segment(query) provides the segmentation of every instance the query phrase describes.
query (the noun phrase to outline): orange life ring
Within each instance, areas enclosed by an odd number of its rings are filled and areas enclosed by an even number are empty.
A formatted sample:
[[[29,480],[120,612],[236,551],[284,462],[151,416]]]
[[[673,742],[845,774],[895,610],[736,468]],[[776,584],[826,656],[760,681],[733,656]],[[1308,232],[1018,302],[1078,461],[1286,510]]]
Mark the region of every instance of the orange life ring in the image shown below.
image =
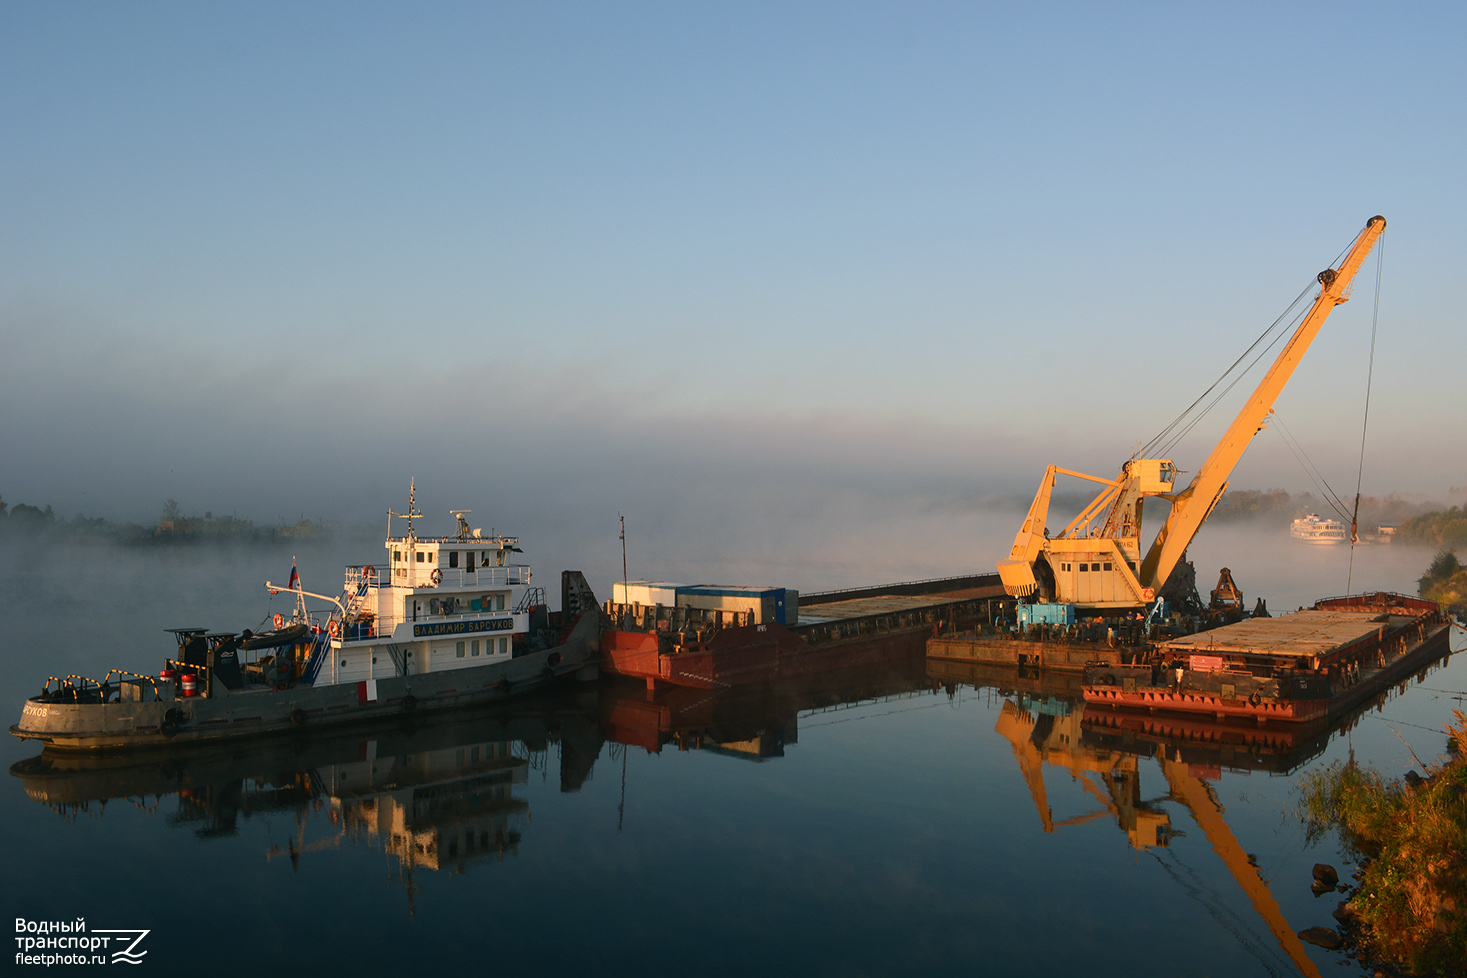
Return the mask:
[[[283,627],[284,623],[284,618],[282,613],[275,613],[272,620],[274,628],[279,629]]]
[[[363,579],[374,579],[377,575],[377,571],[373,565],[365,565],[362,569],[362,575]]]
[[[328,632],[331,638],[335,639],[335,638],[339,637],[340,631],[339,623],[333,619],[328,624]]]
[[[441,583],[443,576],[441,569],[435,568],[430,575],[430,579],[433,585],[437,586]]]

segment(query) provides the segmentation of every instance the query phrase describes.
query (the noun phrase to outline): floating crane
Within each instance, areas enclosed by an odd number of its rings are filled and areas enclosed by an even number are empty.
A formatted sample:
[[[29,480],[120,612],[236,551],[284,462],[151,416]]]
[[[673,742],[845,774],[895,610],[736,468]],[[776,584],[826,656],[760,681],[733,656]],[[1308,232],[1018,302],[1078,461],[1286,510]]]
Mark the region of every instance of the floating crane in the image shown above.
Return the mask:
[[[1276,399],[1334,307],[1348,300],[1353,278],[1387,224],[1379,214],[1366,223],[1337,269],[1326,269],[1316,276],[1321,288],[1310,310],[1199,471],[1184,490],[1173,492],[1179,471],[1170,459],[1132,458],[1124,463],[1114,480],[1049,465],[1009,555],[996,565],[1007,593],[1018,598],[1078,605],[1094,609],[1135,610],[1153,602],[1200,527],[1225,491],[1229,476],[1252,438],[1262,429]],[[1046,526],[1051,492],[1059,473],[1101,484],[1101,493],[1057,535],[1051,537]],[[1154,496],[1172,503],[1170,513],[1143,558],[1140,547],[1143,499]]]

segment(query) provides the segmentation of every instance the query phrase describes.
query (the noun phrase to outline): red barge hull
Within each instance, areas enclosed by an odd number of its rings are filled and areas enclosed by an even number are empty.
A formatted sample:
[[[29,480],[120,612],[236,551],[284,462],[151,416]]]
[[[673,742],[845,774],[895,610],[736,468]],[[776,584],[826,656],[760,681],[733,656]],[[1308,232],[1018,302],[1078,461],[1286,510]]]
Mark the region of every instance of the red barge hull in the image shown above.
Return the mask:
[[[1082,691],[1086,705],[1120,711],[1201,715],[1218,719],[1299,724],[1336,717],[1368,701],[1393,683],[1449,654],[1449,621],[1437,604],[1396,594],[1378,593],[1318,601],[1313,608],[1275,619],[1254,619],[1159,644],[1147,663],[1133,666],[1096,665],[1088,669]]]
[[[895,661],[921,654],[935,631],[992,614],[1009,601],[994,574],[802,596],[797,625],[752,621],[740,613],[738,624],[724,624],[729,615],[701,614],[683,608],[606,606],[609,619],[633,626],[609,628],[601,636],[602,667],[606,672],[644,680],[650,688],[662,684],[707,689],[746,686]]]

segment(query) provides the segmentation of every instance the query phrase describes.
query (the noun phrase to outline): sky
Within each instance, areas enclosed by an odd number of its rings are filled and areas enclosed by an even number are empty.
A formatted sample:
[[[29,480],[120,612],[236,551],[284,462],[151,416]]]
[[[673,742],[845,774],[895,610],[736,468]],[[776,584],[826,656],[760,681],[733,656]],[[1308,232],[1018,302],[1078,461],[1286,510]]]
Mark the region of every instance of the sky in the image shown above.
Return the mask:
[[[429,513],[471,507],[487,526],[614,541],[619,512],[676,567],[681,550],[779,564],[796,547],[831,553],[830,575],[908,542],[903,568],[921,575],[922,549],[962,534],[943,514],[1025,503],[1047,463],[1109,475],[1208,386],[1378,212],[1390,229],[1277,403],[1280,418],[1337,491],[1355,490],[1368,371],[1372,371],[1363,491],[1442,494],[1467,484],[1461,296],[1466,8],[1456,4],[653,4],[90,3],[0,4],[0,498],[115,519],[153,520],[164,502],[255,519],[378,519],[416,477]],[[1233,486],[1317,491],[1281,437],[1265,430],[1233,473]],[[1220,408],[1173,455],[1194,472],[1232,416]],[[1381,260],[1376,355],[1369,356]]]

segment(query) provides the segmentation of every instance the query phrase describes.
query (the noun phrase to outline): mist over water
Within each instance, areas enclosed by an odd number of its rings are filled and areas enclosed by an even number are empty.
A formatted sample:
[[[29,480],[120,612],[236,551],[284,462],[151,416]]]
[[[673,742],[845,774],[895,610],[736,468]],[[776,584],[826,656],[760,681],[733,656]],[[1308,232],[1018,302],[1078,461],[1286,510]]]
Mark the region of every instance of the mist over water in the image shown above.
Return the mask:
[[[393,726],[323,746],[309,738],[196,763],[186,759],[87,780],[0,783],[0,812],[15,846],[1,873],[12,916],[153,929],[147,967],[187,968],[204,947],[231,946],[254,921],[275,921],[265,947],[210,964],[219,975],[351,967],[457,969],[481,965],[487,945],[504,967],[552,975],[610,968],[744,975],[753,973],[940,974],[977,962],[1009,974],[1280,976],[1296,972],[1188,809],[1169,796],[1155,756],[1143,755],[1137,770],[1144,810],[1166,814],[1175,833],[1166,847],[1133,848],[1119,819],[1099,805],[1109,753],[1084,745],[1038,765],[1054,830],[1044,830],[1032,784],[1002,726],[1014,711],[1064,710],[1062,699],[998,686],[938,688],[916,662],[884,694],[724,711],[719,696],[688,690],[707,741],[655,752],[602,739],[596,711],[635,715],[651,704],[640,684],[564,690],[552,726],[499,733],[487,711],[412,736]],[[262,587],[285,579],[294,556],[308,590],[337,591],[343,564],[381,558],[381,531],[248,545],[103,546],[8,539],[0,549],[0,699],[12,712],[51,675],[101,675],[113,667],[153,673],[174,647],[164,627],[255,628],[288,603]],[[680,513],[640,534],[629,520],[629,569],[665,567],[674,579],[778,583],[810,589],[990,570],[1022,519],[1022,506],[844,493],[804,499],[778,520],[740,511],[720,525]],[[1241,754],[1231,766],[1198,763],[1240,845],[1254,856],[1292,930],[1332,921],[1307,887],[1315,860],[1349,868],[1330,840],[1310,850],[1291,811],[1293,778],[1250,769]],[[1309,547],[1273,526],[1208,524],[1191,551],[1204,597],[1217,566],[1228,565],[1250,600],[1263,593],[1274,612],[1341,590],[1347,547]],[[1440,726],[1467,685],[1460,655],[1299,761],[1309,768],[1354,754],[1395,775],[1416,764],[1397,731],[1424,757],[1441,750]],[[599,594],[621,571],[615,525],[589,517],[521,538],[553,601],[560,567],[581,558]],[[1429,554],[1397,544],[1356,550],[1356,577],[1408,592]],[[434,847],[411,869],[392,833],[330,823],[331,804],[400,816],[402,837]],[[491,748],[519,764],[517,779],[490,796],[472,758]],[[449,841],[486,826],[504,827],[507,849],[452,853]],[[328,784],[345,773],[371,789],[302,797],[303,786]],[[198,915],[180,894],[228,894],[219,912]],[[7,738],[0,759],[6,766],[35,756],[36,746]],[[98,785],[77,807],[46,802],[46,792],[83,791]],[[306,927],[282,925],[284,907],[310,917]],[[447,532],[447,516],[426,521],[420,532]],[[1309,949],[1324,974],[1336,957]]]

